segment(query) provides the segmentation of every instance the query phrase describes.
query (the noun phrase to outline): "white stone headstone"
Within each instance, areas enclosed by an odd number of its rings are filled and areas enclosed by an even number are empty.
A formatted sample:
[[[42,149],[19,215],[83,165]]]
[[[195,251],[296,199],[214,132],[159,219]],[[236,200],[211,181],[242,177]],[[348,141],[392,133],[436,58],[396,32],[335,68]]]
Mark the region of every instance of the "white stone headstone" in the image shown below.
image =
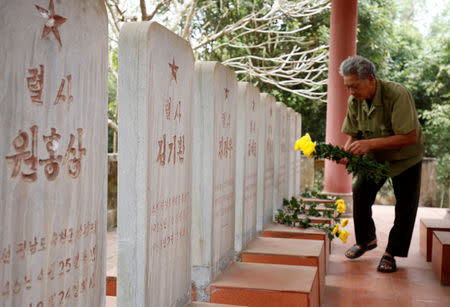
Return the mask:
[[[11,1],[1,0],[0,5],[0,61],[2,69],[0,78],[0,306],[105,306],[106,218],[107,153],[107,15],[102,1],[65,1],[41,0],[29,1],[21,0]]]
[[[118,283],[117,298],[118,306],[143,306],[147,307],[182,306],[189,301],[191,289],[191,226],[192,156],[193,145],[192,130],[193,92],[194,74],[194,59],[189,43],[155,22],[127,23],[122,27],[119,42],[119,121],[120,125],[118,167]]]
[[[277,208],[281,208],[283,204],[283,198],[289,198],[288,191],[288,154],[287,139],[288,141],[288,124],[287,117],[288,111],[286,106],[283,102],[279,105],[280,111],[280,134],[279,132],[280,141],[278,161],[278,197]]]
[[[296,112],[292,108],[288,107],[288,120],[287,118],[288,126],[287,150],[288,152],[288,168],[287,166],[288,172],[288,195],[289,199],[295,195],[295,182],[296,184],[295,175],[296,177],[295,170],[296,159],[295,156],[295,147],[296,121]]]
[[[263,222],[262,228],[272,220],[273,216],[274,202],[273,203],[274,191],[274,161],[275,117],[276,100],[271,94],[261,94],[261,100],[265,100],[264,108],[265,126],[265,137],[263,141],[264,147],[264,162],[263,175],[264,180],[263,191],[264,199],[262,223]]]
[[[210,282],[233,261],[234,251],[235,216],[234,212],[235,200],[235,168],[237,85],[237,80],[234,72],[218,62],[197,62],[195,66],[194,133],[193,141],[195,145],[193,149],[192,204],[192,277],[196,290],[197,296],[196,300],[209,301],[209,298],[205,291]]]
[[[294,192],[295,190],[295,195],[300,195],[300,183],[302,174],[301,169],[301,155],[300,151],[295,151],[294,155],[295,155],[295,187]],[[300,113],[296,113],[296,132],[295,141],[302,137],[302,129],[301,125],[302,123],[301,118],[301,114]],[[294,149],[295,150],[295,146]]]
[[[258,89],[249,83],[243,82],[238,82],[238,97],[237,120],[236,155],[236,180],[235,235],[235,252],[239,253],[248,242],[256,233],[257,210],[256,206],[257,202],[257,184],[258,132],[257,117],[260,105],[260,94]]]
[[[262,231],[264,224],[264,180],[265,172],[264,174],[265,158],[265,135],[266,131],[265,127],[266,117],[266,110],[265,110],[267,102],[265,98],[266,93],[260,93],[260,105],[258,109],[257,120],[257,126],[259,127],[258,131],[257,140],[258,149],[257,147],[258,158],[257,156],[258,163],[257,169],[257,221],[256,228],[257,232]]]

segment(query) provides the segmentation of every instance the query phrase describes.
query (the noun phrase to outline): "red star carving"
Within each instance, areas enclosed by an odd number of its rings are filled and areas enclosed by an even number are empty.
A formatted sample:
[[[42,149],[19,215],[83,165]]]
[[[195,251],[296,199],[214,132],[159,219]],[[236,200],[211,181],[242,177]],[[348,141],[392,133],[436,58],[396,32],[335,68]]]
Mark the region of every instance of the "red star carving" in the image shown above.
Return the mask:
[[[228,99],[229,92],[230,92],[228,88],[223,89],[225,90],[225,99]]]
[[[171,74],[173,79],[177,82],[177,71],[179,68],[179,67],[175,65],[175,61],[173,56],[173,61],[172,63],[168,63],[171,69]]]
[[[37,9],[44,19],[46,19],[46,23],[45,23],[42,35],[42,39],[43,39],[48,36],[49,32],[53,32],[54,35],[60,46],[61,47],[63,46],[62,45],[58,27],[62,24],[67,20],[66,18],[55,14],[53,0],[50,0],[48,10],[41,7],[37,5],[35,5]]]

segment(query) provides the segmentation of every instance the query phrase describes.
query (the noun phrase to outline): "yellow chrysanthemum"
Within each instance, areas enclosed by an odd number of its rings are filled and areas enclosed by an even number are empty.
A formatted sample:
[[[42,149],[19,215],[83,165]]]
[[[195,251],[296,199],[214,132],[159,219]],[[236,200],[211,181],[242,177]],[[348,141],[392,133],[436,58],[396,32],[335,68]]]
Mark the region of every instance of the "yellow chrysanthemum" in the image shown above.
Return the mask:
[[[339,231],[339,224],[336,224],[332,232],[333,236],[334,235]]]
[[[341,232],[340,230],[339,237],[343,242],[344,243],[346,243],[348,235],[349,235],[349,232],[345,230],[342,230]]]
[[[347,219],[343,219],[341,223],[342,228],[343,227],[346,227],[348,223],[349,220],[346,218]]]
[[[311,142],[311,140],[310,136],[307,132],[305,135],[298,140],[296,141],[295,146],[295,150],[303,150],[303,149],[306,143],[307,144]]]
[[[303,150],[302,148],[303,153],[307,156],[310,156],[311,158],[313,151],[314,153],[315,149],[316,142],[310,142],[306,144],[305,143]]]
[[[337,212],[340,213],[344,213],[346,210],[346,206],[344,200],[340,199],[339,198],[336,202],[337,206]]]

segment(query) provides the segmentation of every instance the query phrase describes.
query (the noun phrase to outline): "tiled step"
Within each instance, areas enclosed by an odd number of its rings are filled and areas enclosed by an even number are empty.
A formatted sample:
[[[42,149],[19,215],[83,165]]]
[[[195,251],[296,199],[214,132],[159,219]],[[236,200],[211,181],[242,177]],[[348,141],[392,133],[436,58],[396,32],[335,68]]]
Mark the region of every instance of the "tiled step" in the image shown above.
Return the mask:
[[[331,246],[330,241],[326,232],[315,228],[307,228],[293,227],[272,222],[263,229],[262,233],[262,237],[286,238],[291,239],[300,239],[319,240],[323,241],[325,249],[326,266],[325,271],[327,270],[328,266],[329,259],[329,255],[331,251]]]
[[[234,263],[214,281],[209,285],[210,297],[210,301],[214,303],[241,305],[252,307],[294,307],[298,306],[313,307],[319,307],[319,281],[317,268],[306,266],[276,265],[272,264],[249,263]]]
[[[420,248],[422,253],[425,257],[427,262],[431,261],[432,251],[432,235],[433,231],[450,231],[450,219],[426,219],[422,218],[420,221]]]
[[[319,281],[319,293],[322,301],[323,301],[325,282],[325,264],[326,260],[323,240],[315,240],[299,239],[294,241],[289,239],[264,237],[257,237],[248,243],[247,247],[242,252],[242,262],[277,264],[307,266],[318,267]]]
[[[438,279],[441,284],[449,286],[450,284],[450,232],[444,231],[433,231],[432,248],[432,268]]]

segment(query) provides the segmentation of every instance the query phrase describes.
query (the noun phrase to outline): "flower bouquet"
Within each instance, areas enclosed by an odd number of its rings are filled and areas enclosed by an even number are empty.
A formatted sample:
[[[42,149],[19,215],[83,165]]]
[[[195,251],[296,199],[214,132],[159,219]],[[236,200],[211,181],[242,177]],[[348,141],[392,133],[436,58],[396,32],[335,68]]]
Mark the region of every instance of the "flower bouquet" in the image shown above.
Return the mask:
[[[296,141],[295,146],[295,150],[301,150],[305,155],[315,159],[324,158],[338,162],[345,158],[347,159],[346,165],[347,172],[352,174],[365,176],[373,181],[378,182],[384,178],[388,177],[389,166],[388,162],[383,163],[379,163],[369,156],[365,155],[359,156],[350,154],[350,153],[343,150],[340,147],[327,144],[312,142],[310,135],[307,132],[303,137]]]

